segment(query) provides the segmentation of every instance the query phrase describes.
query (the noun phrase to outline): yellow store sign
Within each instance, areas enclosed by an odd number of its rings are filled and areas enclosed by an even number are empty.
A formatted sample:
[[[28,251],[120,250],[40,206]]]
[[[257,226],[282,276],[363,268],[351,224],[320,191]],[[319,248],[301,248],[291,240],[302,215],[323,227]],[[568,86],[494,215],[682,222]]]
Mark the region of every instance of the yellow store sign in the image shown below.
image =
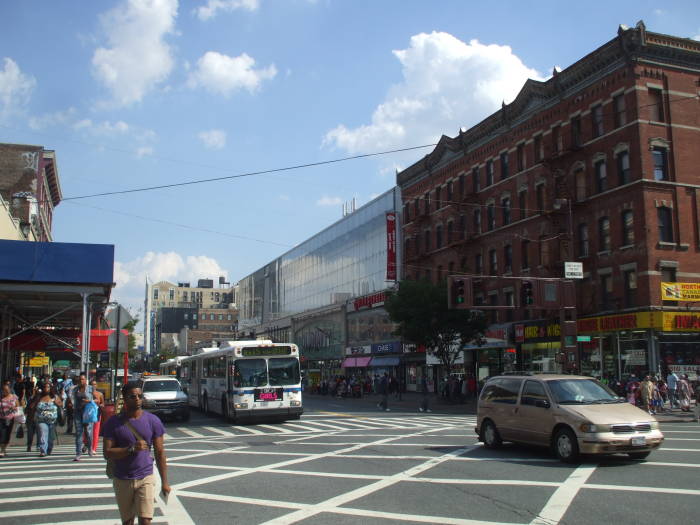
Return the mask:
[[[661,299],[667,301],[700,301],[700,283],[665,282],[661,282]]]
[[[692,313],[664,312],[639,312],[627,314],[615,315],[578,319],[577,328],[579,334],[611,332],[646,329],[654,329],[666,332],[700,332],[700,314]]]
[[[700,332],[700,315],[693,313],[663,313],[663,331],[686,332]]]

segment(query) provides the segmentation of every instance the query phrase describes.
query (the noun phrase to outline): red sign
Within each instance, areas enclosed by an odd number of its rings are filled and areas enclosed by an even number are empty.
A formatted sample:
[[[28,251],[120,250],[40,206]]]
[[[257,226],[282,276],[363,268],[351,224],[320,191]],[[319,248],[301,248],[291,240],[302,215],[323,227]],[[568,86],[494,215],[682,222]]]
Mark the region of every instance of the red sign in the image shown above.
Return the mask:
[[[524,334],[524,325],[520,324],[516,324],[514,327],[515,335],[515,342],[524,342],[525,339]]]
[[[385,303],[386,297],[386,293],[382,291],[366,296],[358,298],[353,301],[354,310],[358,310],[362,308],[370,308],[377,305]]]
[[[80,351],[82,348],[82,339],[80,331],[76,330],[47,330],[43,332],[38,330],[28,330],[14,337],[10,341],[10,346],[11,350],[19,352],[73,351]],[[115,330],[100,330],[94,329],[90,331],[90,351],[95,352],[103,352],[108,350],[108,341],[109,335]],[[128,334],[127,330],[122,330],[122,334]]]
[[[396,264],[396,212],[386,212],[386,219],[387,241],[387,276],[386,280],[391,281],[396,281],[397,277]]]

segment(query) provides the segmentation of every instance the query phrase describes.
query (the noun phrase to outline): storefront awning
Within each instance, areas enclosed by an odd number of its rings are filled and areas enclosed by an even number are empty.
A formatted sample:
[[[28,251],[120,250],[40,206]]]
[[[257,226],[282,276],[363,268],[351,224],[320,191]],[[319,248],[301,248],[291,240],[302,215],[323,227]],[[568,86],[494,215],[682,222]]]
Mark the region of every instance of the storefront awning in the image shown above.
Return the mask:
[[[482,344],[478,345],[474,344],[466,344],[462,346],[462,350],[474,350],[492,348],[500,348],[504,347],[509,346],[508,342],[504,340],[500,339],[490,338],[483,338]]]
[[[372,358],[370,357],[349,357],[344,360],[342,364],[342,368],[365,367],[367,367],[369,363]]]
[[[371,361],[371,367],[390,367],[399,365],[399,357],[395,357],[373,357]]]

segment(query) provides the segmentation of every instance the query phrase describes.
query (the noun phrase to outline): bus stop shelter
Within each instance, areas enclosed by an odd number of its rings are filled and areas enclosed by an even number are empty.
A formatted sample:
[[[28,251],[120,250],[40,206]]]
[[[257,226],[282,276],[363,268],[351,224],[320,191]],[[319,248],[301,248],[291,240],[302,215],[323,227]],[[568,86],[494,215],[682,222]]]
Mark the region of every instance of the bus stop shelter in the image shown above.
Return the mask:
[[[80,370],[87,370],[90,330],[104,314],[113,287],[114,245],[0,240],[0,377],[4,379],[14,375],[20,363],[19,354],[46,347],[48,341],[56,342],[55,347],[71,351],[80,357]],[[42,339],[42,344],[31,345],[27,340],[29,334]],[[76,357],[68,352],[65,359]],[[89,341],[83,345],[86,333]],[[65,334],[77,334],[73,338]]]

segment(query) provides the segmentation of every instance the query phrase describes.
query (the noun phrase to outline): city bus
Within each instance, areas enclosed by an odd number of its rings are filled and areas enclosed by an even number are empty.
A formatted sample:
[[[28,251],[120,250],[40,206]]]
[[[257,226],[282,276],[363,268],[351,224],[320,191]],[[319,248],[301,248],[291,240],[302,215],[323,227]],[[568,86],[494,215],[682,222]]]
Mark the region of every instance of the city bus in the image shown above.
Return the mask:
[[[275,417],[281,419],[298,419],[303,412],[298,346],[290,343],[274,343],[269,340],[227,341],[217,348],[192,356],[181,358],[179,379],[189,398],[190,405],[206,413],[215,413],[232,420],[261,417]]]
[[[159,375],[166,376],[175,376],[177,375],[180,364],[183,357],[176,357],[167,360],[159,365]]]

